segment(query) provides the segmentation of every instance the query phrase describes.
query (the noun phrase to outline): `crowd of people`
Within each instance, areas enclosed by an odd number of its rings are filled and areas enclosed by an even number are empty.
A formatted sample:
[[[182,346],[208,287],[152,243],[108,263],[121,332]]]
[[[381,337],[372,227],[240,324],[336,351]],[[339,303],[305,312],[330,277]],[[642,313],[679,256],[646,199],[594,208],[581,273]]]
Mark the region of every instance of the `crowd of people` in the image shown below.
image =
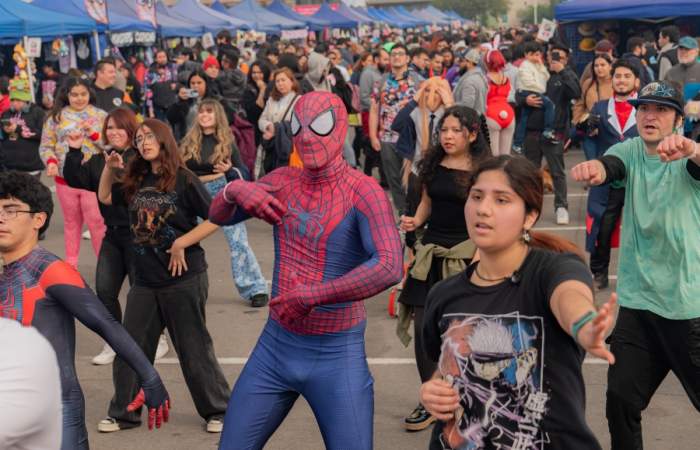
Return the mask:
[[[684,98],[684,90],[699,82],[698,41],[671,24],[652,36],[631,36],[623,47],[604,39],[597,43],[591,63],[578,76],[572,50],[557,36],[545,43],[528,30],[466,30],[330,40],[236,42],[228,31],[218,33],[215,48],[153,49],[151,63],[118,54],[101,59],[90,73],[59,73],[51,63],[44,64],[34,93],[24,79],[0,80],[2,134],[0,144],[0,293],[0,337],[26,345],[26,351],[3,349],[0,404],[27,390],[44,392],[31,406],[44,414],[0,412],[0,448],[87,450],[84,398],[74,364],[76,318],[106,341],[94,364],[113,364],[114,395],[97,429],[104,434],[140,426],[145,404],[150,427],[160,427],[169,417],[169,395],[152,363],[169,351],[165,330],[176,351],[190,395],[208,433],[221,433],[220,450],[263,448],[301,394],[314,411],[327,449],[373,448],[373,381],[366,360],[364,338],[367,316],[362,300],[399,285],[397,335],[406,347],[412,339],[421,386],[414,391],[419,405],[405,416],[405,429],[420,432],[434,423],[429,449],[597,449],[601,445],[586,423],[582,364],[586,352],[609,362],[606,411],[613,450],[642,449],[641,414],[669,370],[677,375],[696,409],[700,410],[700,285],[700,240],[692,230],[700,215],[700,154],[696,142],[700,97]],[[233,390],[220,368],[205,318],[209,284],[203,240],[221,228],[229,248],[232,278],[240,296],[254,308],[269,306],[269,319]],[[542,159],[551,178],[556,225],[569,224],[565,152],[580,145],[587,161],[570,168],[572,178],[588,185],[586,256],[572,241],[533,230],[542,214],[545,188]],[[245,220],[259,218],[274,226],[275,260],[271,291],[249,244]],[[38,244],[47,230],[54,206],[46,177],[51,178],[63,216],[64,258],[53,255]],[[78,272],[82,227],[86,225],[97,260],[94,293]],[[619,239],[620,254],[616,291],[599,307],[594,294],[610,285],[611,249]],[[36,328],[57,355],[48,359],[46,341],[7,320]],[[130,285],[123,313],[118,297],[125,279]]]

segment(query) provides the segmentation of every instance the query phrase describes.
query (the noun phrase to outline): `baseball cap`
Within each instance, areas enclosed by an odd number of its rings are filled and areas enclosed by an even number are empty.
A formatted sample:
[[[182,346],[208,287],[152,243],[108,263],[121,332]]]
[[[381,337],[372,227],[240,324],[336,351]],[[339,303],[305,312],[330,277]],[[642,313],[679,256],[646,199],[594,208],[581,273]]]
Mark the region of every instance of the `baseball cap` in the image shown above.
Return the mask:
[[[686,49],[698,49],[698,43],[696,39],[692,37],[688,36],[684,36],[686,37],[683,37],[679,40],[678,47]]]
[[[32,99],[29,84],[27,80],[19,79],[14,79],[10,81],[9,90],[9,94],[10,100],[18,100],[27,102],[31,102]]]
[[[220,65],[216,57],[212,55],[209,55],[205,60],[203,64],[203,69],[206,70],[210,67],[214,66],[220,69]]]
[[[684,102],[682,92],[677,84],[665,81],[660,82],[652,82],[643,87],[636,99],[629,99],[628,102],[636,108],[640,105],[645,104],[652,104],[668,106],[675,109],[682,115]]]
[[[461,57],[466,60],[472,62],[472,63],[477,64],[481,61],[481,54],[479,50],[475,49],[470,49],[467,53]]]

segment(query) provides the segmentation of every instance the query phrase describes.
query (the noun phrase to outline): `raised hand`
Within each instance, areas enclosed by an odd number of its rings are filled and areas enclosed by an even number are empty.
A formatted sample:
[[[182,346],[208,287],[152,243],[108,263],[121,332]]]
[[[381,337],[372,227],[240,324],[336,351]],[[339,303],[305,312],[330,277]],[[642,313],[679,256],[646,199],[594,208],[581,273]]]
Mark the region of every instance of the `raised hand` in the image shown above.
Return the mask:
[[[107,155],[106,162],[106,166],[112,169],[123,169],[124,165],[122,157],[117,151],[113,151]]]
[[[78,131],[79,132],[69,133],[67,136],[67,142],[70,148],[82,148],[84,140],[84,135],[82,132]]]
[[[577,339],[579,343],[588,353],[601,359],[607,360],[609,364],[614,364],[615,360],[614,355],[606,348],[605,339],[614,326],[615,311],[615,307],[617,300],[617,296],[614,292],[608,301],[598,310],[597,315],[589,324],[584,325],[579,332]]]
[[[657,146],[657,152],[661,161],[664,162],[668,162],[686,158],[693,158],[698,155],[696,142],[683,136],[674,134],[662,140]]]
[[[571,169],[571,174],[574,180],[588,183],[589,185],[596,186],[601,184],[605,181],[606,173],[604,166],[599,160],[591,160],[578,164]]]
[[[272,187],[266,184],[248,182],[241,180],[236,180],[227,184],[223,191],[220,194],[226,203],[238,205],[247,213],[273,224],[280,224],[283,216],[286,212],[286,207],[271,194]]]
[[[214,173],[225,173],[233,167],[232,163],[230,159],[227,159],[222,161],[215,164],[214,167]]]
[[[168,393],[159,377],[143,383],[142,388],[138,393],[134,400],[127,406],[127,411],[132,412],[137,410],[145,404],[148,409],[148,427],[151,431],[154,427],[160,428],[163,423],[168,422],[169,418],[169,412],[171,405]]]

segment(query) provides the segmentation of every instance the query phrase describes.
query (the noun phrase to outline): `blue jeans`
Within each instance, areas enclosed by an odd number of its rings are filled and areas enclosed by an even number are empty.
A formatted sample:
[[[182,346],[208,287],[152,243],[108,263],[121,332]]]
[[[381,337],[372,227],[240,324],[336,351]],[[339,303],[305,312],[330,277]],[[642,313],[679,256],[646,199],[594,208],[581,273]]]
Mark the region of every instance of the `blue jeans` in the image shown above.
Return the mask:
[[[332,450],[370,450],[373,445],[373,380],[367,365],[364,342],[365,322],[345,331],[320,335],[301,335],[289,332],[276,322],[269,319],[250,358],[237,381],[227,408],[219,450],[248,450],[261,449],[286,416],[299,396],[304,396],[313,411],[320,428],[326,448]]]
[[[542,108],[544,115],[544,126],[543,131],[553,131],[555,116],[555,105],[547,96],[531,91],[520,91],[519,94],[523,96],[535,95],[542,100]],[[517,121],[516,127],[513,140],[513,146],[516,147],[522,148],[525,138],[527,127],[527,121],[530,113],[533,108],[525,104],[521,107],[520,116]]]
[[[253,252],[248,243],[247,230],[244,223],[240,223],[235,225],[222,227],[225,236],[230,250],[231,266],[232,274],[235,285],[241,297],[247,300],[251,300],[254,295],[267,293],[267,283],[261,272],[259,264]],[[225,187],[226,183],[224,176],[203,184],[205,187],[212,197],[213,197]]]

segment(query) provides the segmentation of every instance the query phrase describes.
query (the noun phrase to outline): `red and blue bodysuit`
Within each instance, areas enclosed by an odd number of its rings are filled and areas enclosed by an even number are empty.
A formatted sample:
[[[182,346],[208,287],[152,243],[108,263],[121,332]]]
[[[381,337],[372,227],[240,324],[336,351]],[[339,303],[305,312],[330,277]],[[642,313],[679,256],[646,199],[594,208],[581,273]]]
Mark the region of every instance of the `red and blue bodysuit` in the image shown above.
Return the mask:
[[[293,141],[303,163],[303,169],[281,167],[254,183],[241,180],[233,181],[215,198],[210,211],[210,221],[227,226],[253,215],[274,224],[275,259],[270,317],[252,354],[233,390],[226,414],[220,449],[261,449],[301,394],[307,400],[315,414],[327,449],[372,449],[373,417],[373,381],[367,365],[364,344],[366,312],[362,301],[398,282],[402,275],[402,258],[400,241],[389,201],[376,181],[349,167],[341,157],[347,126],[347,112],[340,98],[327,92],[312,92],[301,97],[295,107],[291,122]]]
[[[78,381],[75,366],[75,318],[98,334],[139,374],[147,404],[151,408],[157,408],[166,402],[168,395],[158,374],[137,345],[119,323],[109,313],[102,303],[86,285],[78,272],[71,266],[44,249],[37,247],[27,255],[6,265],[0,277],[0,316],[19,321],[25,326],[33,326],[50,342],[56,354],[61,378],[63,417],[63,428],[61,450],[88,450],[88,443],[84,411],[84,397]]]

